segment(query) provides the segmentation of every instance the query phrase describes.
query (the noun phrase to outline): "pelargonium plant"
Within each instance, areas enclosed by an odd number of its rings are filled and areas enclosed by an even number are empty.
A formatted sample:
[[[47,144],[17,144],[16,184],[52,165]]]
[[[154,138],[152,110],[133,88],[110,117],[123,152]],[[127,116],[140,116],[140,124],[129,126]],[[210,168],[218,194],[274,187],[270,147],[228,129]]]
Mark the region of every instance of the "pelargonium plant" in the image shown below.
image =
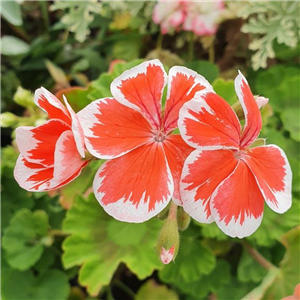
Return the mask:
[[[15,177],[20,186],[29,191],[47,191],[56,189],[72,181],[91,160],[99,158],[107,160],[96,173],[93,188],[97,200],[108,214],[122,222],[141,223],[157,215],[164,210],[166,217],[158,238],[157,251],[162,262],[166,264],[175,259],[179,246],[178,228],[186,228],[177,222],[178,207],[182,206],[185,213],[201,223],[215,222],[228,236],[242,238],[252,234],[259,226],[263,216],[264,200],[276,213],[283,213],[291,207],[291,169],[283,150],[274,145],[265,145],[265,139],[257,139],[262,127],[262,120],[259,108],[268,101],[262,97],[254,98],[246,80],[241,73],[236,77],[235,86],[245,121],[240,123],[239,117],[228,103],[214,92],[213,88],[204,77],[185,67],[172,67],[167,75],[160,60],[150,60],[124,72],[111,83],[111,92],[113,96],[96,100],[75,114],[65,98],[65,106],[53,95],[43,88],[36,90],[35,103],[49,114],[49,121],[37,127],[19,127],[15,133],[20,155],[15,168]]]
[[[153,21],[160,26],[162,34],[166,34],[172,30],[180,30],[193,32],[195,35],[202,36],[213,35],[217,32],[218,27],[224,7],[224,1],[191,1],[183,0],[173,1],[161,0],[155,6],[153,14]]]
[[[58,98],[44,88],[41,88],[35,91],[34,100],[35,103],[48,114],[49,120],[45,123],[37,127],[27,126],[21,126],[16,129],[16,142],[20,152],[14,172],[15,179],[21,187],[29,191],[47,191],[57,189],[73,180],[80,175],[83,168],[89,163],[90,157],[85,160],[85,148],[83,132],[77,116],[65,98],[65,107]]]

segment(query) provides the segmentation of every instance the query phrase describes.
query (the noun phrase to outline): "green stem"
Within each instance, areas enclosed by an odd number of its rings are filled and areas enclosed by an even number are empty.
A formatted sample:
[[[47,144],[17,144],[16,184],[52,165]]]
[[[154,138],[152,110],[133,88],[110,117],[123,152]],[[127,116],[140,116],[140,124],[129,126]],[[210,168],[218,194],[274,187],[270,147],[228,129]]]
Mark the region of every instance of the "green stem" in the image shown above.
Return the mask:
[[[48,10],[48,6],[47,1],[39,1],[39,2],[41,9],[42,14],[45,27],[47,32],[49,31],[49,21]]]
[[[53,236],[68,236],[69,234],[61,230],[57,229],[50,229],[48,233]]]
[[[12,24],[8,22],[8,24],[11,28],[16,34],[18,36],[28,43],[30,43],[30,39],[26,32],[25,32],[23,28],[15,26]]]
[[[214,45],[214,41],[212,41],[209,47],[209,61],[210,63],[214,63],[215,57]]]
[[[114,283],[114,285],[120,288],[121,289],[128,295],[133,299],[135,299],[135,297],[136,297],[134,292],[127,286],[120,281],[118,280],[117,279]]]
[[[189,41],[188,56],[188,61],[192,61],[194,57],[194,34],[195,33],[191,32],[189,34]]]
[[[254,248],[249,245],[246,241],[242,241],[242,244],[248,253],[264,268],[268,270],[275,269],[277,269],[277,267],[270,262],[263,256]]]
[[[173,220],[177,218],[177,206],[172,200],[170,205],[168,217],[169,220]]]
[[[157,50],[161,50],[162,49],[163,35],[162,36],[161,32],[159,32],[159,35],[157,40],[156,47]]]

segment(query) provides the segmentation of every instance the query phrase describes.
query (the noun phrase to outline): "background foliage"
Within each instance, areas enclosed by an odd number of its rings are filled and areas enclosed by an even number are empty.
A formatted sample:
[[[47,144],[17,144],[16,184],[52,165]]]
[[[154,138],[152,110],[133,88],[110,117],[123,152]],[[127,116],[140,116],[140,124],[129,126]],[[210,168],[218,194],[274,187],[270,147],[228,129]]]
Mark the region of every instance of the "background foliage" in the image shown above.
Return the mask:
[[[1,184],[2,198],[1,223],[2,245],[1,266],[2,300],[52,300],[132,299],[141,300],[262,299],[279,299],[292,294],[296,284],[300,282],[299,271],[300,162],[299,93],[300,80],[299,51],[299,3],[291,1],[273,2],[227,2],[224,17],[215,38],[195,37],[186,32],[175,32],[162,38],[158,26],[151,21],[155,2],[139,2],[85,1],[27,2],[3,1],[1,5],[2,28],[1,47],[2,141]],[[163,221],[155,218],[143,224],[129,224],[116,221],[104,212],[91,193],[91,183],[96,170],[103,161],[95,161],[86,168],[81,177],[60,190],[49,193],[29,193],[19,188],[13,177],[13,170],[18,154],[14,139],[14,129],[21,125],[38,125],[45,121],[45,114],[33,105],[33,91],[43,85],[61,98],[64,93],[77,112],[93,100],[110,95],[109,87],[112,80],[125,70],[153,57],[161,59],[167,69],[174,65],[184,65],[204,75],[212,84],[216,92],[231,104],[237,102],[233,82],[239,68],[246,75],[254,93],[268,97],[270,102],[262,111],[264,125],[260,137],[267,137],[267,144],[275,143],[287,153],[293,172],[293,204],[291,209],[281,216],[266,208],[262,224],[252,236],[242,240],[229,238],[214,224],[206,225],[192,221],[188,229],[181,233],[181,244],[176,262],[166,266],[160,263],[154,248]],[[113,66],[109,64],[115,59],[123,60]]]

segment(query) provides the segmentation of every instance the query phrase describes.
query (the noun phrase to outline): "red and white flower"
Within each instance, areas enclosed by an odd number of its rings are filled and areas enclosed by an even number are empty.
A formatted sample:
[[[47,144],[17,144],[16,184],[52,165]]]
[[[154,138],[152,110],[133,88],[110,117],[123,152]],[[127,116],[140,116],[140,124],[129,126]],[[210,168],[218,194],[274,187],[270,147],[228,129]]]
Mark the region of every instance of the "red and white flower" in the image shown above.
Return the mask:
[[[23,126],[16,129],[16,140],[20,153],[14,171],[15,178],[21,187],[29,191],[46,191],[56,189],[68,183],[74,179],[80,174],[82,169],[88,164],[88,160],[83,160],[85,153],[84,138],[82,129],[77,116],[72,109],[65,98],[66,107],[52,94],[43,87],[35,91],[34,102],[43,110],[48,113],[49,119],[45,124],[36,127],[28,126]]]
[[[235,88],[245,115],[245,123],[243,130],[235,113],[227,102],[211,91],[199,92],[194,99],[186,103],[181,109],[178,125],[183,138],[188,144],[196,149],[189,156],[184,165],[180,187],[184,210],[199,222],[208,223],[215,221],[222,231],[228,235],[241,238],[252,234],[259,226],[262,220],[265,200],[270,208],[278,213],[283,213],[291,207],[291,181],[292,177],[290,165],[283,150],[273,144],[250,148],[252,144],[258,136],[262,127],[262,121],[260,111],[244,76],[240,72],[235,81]]]
[[[95,177],[93,186],[96,197],[107,213],[119,220],[130,222],[143,222],[156,215],[167,205],[171,198],[179,205],[181,204],[179,189],[179,183],[183,162],[192,150],[182,139],[180,135],[171,134],[177,125],[179,110],[184,103],[192,99],[196,92],[205,89],[212,90],[210,84],[201,76],[195,72],[184,67],[172,67],[168,77],[159,60],[152,60],[141,64],[125,72],[111,83],[111,91],[114,98],[107,98],[96,100],[78,113],[79,118],[84,131],[86,146],[90,153],[99,158],[110,159],[100,167]],[[162,112],[162,99],[164,88],[168,82],[167,98],[164,112]]]

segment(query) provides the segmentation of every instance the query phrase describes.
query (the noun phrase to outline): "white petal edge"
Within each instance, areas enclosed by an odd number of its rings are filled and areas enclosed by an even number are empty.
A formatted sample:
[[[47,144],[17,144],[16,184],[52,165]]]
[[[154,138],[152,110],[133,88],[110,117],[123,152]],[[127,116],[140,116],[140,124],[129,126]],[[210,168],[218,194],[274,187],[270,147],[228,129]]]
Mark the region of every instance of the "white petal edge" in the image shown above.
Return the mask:
[[[160,67],[162,69],[164,76],[164,82],[161,94],[163,94],[164,87],[165,87],[167,83],[168,77],[161,62],[157,59],[153,59],[155,60],[150,60],[142,63],[122,73],[120,76],[113,80],[110,87],[113,97],[122,104],[143,113],[141,109],[137,106],[126,99],[123,94],[118,87],[122,85],[122,81],[123,81],[127,79],[134,78],[139,74],[146,74],[147,68],[150,64],[153,65]]]
[[[169,99],[171,91],[172,83],[172,82],[174,78],[179,73],[186,75],[189,77],[191,76],[195,77],[195,82],[188,92],[188,93],[198,84],[200,84],[206,87],[205,91],[206,90],[214,93],[213,87],[211,85],[202,75],[200,75],[196,72],[188,68],[181,66],[174,66],[169,70],[168,79],[168,83],[167,98],[165,99]]]
[[[212,216],[207,217],[205,210],[205,206],[202,205],[203,202],[201,198],[195,202],[195,196],[197,192],[198,187],[192,190],[188,191],[185,189],[190,185],[181,181],[180,182],[180,189],[181,197],[183,204],[183,208],[185,212],[189,214],[192,218],[201,223],[206,223],[208,224],[214,222],[214,220]],[[181,179],[185,178],[189,173],[189,165],[193,164],[197,158],[198,158],[202,151],[194,150],[187,158],[184,164]],[[206,200],[209,201],[211,200]]]
[[[38,184],[38,182],[37,181],[34,185],[32,182],[27,182],[27,179],[36,173],[43,170],[52,168],[54,167],[48,167],[37,169],[33,169],[26,167],[22,160],[24,157],[20,154],[16,162],[16,164],[14,170],[14,177],[17,182],[21,188],[31,192],[41,192],[46,191],[51,189],[53,184],[52,185],[53,178],[46,182],[40,185],[38,189],[33,189],[32,186]],[[49,184],[46,183],[48,182]]]
[[[226,178],[222,181],[212,194],[210,204],[211,213],[216,223],[221,230],[227,235],[234,238],[237,237],[241,239],[242,238],[249,236],[255,232],[261,224],[263,216],[263,213],[257,218],[246,216],[242,225],[240,223],[241,216],[239,216],[237,220],[234,220],[234,215],[228,224],[226,225],[224,221],[220,221],[219,215],[214,205],[214,198],[217,194],[219,189],[225,181],[231,177],[239,166],[239,162],[232,173]]]
[[[27,152],[32,150],[35,149],[38,144],[37,140],[33,137],[33,133],[30,131],[39,127],[39,126],[35,127],[33,126],[21,126],[17,128],[15,132],[16,136],[16,141],[19,151],[27,161],[34,163],[40,164],[46,167],[50,167],[47,165],[45,165],[41,162],[42,160],[33,159],[28,157],[26,154]],[[58,122],[62,123],[65,126],[69,128],[69,125],[65,123],[65,122],[58,119],[50,119],[40,126],[43,126],[47,124],[47,123]]]
[[[63,97],[67,109],[70,114],[72,122],[72,130],[76,144],[77,149],[81,156],[82,157],[84,158],[85,156],[85,147],[83,130],[78,117],[75,113],[71,106],[69,104],[64,94]]]
[[[184,120],[188,118],[195,121],[200,123],[200,121],[194,117],[189,113],[189,109],[197,113],[201,111],[205,108],[208,112],[214,115],[213,111],[211,109],[204,99],[202,97],[203,94],[204,96],[211,91],[205,90],[197,92],[194,98],[194,99],[193,99],[185,103],[182,107],[179,112],[178,127],[181,135],[184,141],[190,146],[199,150],[219,150],[223,149],[232,150],[237,150],[239,149],[235,147],[217,146],[200,146],[196,143],[195,143],[190,140],[190,139],[194,137],[189,135],[184,124]]]
[[[70,118],[66,109],[58,98],[46,89],[43,86],[35,91],[34,98],[34,103],[44,111],[48,114],[48,112],[39,105],[38,100],[42,94],[43,95],[46,96],[45,97],[51,105],[59,109],[69,118]]]
[[[85,145],[88,151],[95,157],[102,159],[112,159],[120,157],[148,142],[146,142],[121,153],[117,155],[112,155],[102,154],[97,151],[99,150],[95,150],[91,143],[89,142],[88,138],[94,138],[96,137],[91,129],[93,126],[93,124],[100,123],[99,119],[94,115],[97,114],[101,114],[97,106],[98,103],[103,103],[108,104],[107,100],[111,100],[115,98],[102,98],[92,102],[79,112],[77,114],[78,118],[83,130],[85,142]]]
[[[284,179],[285,187],[284,191],[280,192],[274,192],[270,187],[270,190],[274,195],[277,201],[278,205],[277,207],[272,201],[271,201],[266,197],[263,189],[261,189],[259,182],[256,177],[255,172],[252,171],[251,166],[248,165],[246,160],[245,162],[248,166],[252,173],[265,200],[270,209],[271,209],[277,213],[281,214],[285,212],[291,207],[292,203],[292,173],[291,168],[286,155],[284,151],[279,147],[271,144],[272,145],[268,145],[259,147],[259,148],[263,147],[264,148],[274,148],[278,149],[283,158],[285,162],[285,168],[286,174]]]
[[[167,161],[166,162],[168,178],[168,187],[169,191],[168,195],[156,203],[155,209],[149,212],[148,209],[148,202],[144,203],[145,191],[142,198],[139,203],[138,208],[128,199],[124,202],[125,198],[124,197],[113,203],[105,205],[102,204],[101,200],[105,194],[103,193],[98,193],[97,191],[101,185],[103,178],[99,178],[99,174],[105,169],[106,165],[109,161],[107,161],[99,168],[95,176],[93,183],[93,188],[95,196],[99,203],[107,213],[116,219],[120,221],[132,223],[140,223],[148,220],[160,213],[168,204],[171,200],[174,190],[174,184],[171,172],[169,167]]]

